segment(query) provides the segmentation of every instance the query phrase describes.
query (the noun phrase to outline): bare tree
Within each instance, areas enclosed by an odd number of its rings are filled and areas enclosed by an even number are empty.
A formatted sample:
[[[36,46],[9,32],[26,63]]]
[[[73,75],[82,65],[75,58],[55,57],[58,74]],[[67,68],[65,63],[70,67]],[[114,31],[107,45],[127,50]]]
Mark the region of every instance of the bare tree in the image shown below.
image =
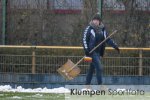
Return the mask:
[[[123,43],[127,44],[125,45],[140,47],[145,47],[147,44],[148,46],[147,41],[149,41],[149,39],[147,37],[149,33],[148,31],[149,19],[150,18],[147,12],[146,14],[146,11],[143,11],[142,8],[138,9],[138,7],[137,0],[122,0],[123,4],[124,4],[126,9],[125,8],[126,13],[125,16],[125,20],[124,24],[125,28],[124,30],[126,30],[124,34]]]

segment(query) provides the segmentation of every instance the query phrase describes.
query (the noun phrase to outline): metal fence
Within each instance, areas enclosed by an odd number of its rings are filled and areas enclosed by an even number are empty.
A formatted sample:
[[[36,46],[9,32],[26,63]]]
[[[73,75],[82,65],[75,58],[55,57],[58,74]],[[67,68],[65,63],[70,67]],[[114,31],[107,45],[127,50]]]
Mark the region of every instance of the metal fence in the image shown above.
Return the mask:
[[[65,47],[45,46],[0,46],[0,73],[21,73],[36,74],[34,73],[41,74],[58,74],[57,69],[63,65],[67,60],[68,59],[70,59],[75,63],[84,55],[81,47]],[[119,48],[121,49],[121,53],[119,56],[116,51],[111,48],[107,48],[105,54],[106,56],[102,58],[102,63],[104,72],[104,76],[137,76],[150,75],[150,49],[148,48]],[[82,69],[81,74],[86,74],[88,69],[89,63],[85,62],[81,62],[78,66]]]

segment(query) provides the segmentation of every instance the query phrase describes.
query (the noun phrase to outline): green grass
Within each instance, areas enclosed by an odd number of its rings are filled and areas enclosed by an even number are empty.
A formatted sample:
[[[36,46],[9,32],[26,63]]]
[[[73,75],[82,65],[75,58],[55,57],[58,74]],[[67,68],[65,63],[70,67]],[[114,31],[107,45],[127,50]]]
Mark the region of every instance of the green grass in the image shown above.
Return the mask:
[[[0,100],[65,100],[65,95],[64,94],[60,94],[46,93],[18,93],[14,92],[16,93],[12,92],[0,92]]]
[[[69,98],[65,100],[150,100],[150,94],[146,94],[144,95],[135,95],[137,96],[133,95],[118,95],[114,96],[110,95],[96,95],[92,96],[92,97],[88,95],[89,96],[85,95],[87,96],[78,96],[80,95],[76,96],[75,95],[73,96],[67,95],[65,96]]]
[[[146,94],[143,96],[126,96],[128,95],[124,96],[113,96],[103,95],[95,96],[89,97],[91,96],[85,96],[77,95],[79,96],[75,95],[77,96],[73,95],[73,96],[69,94],[62,94],[46,93],[22,93],[14,92],[16,93],[12,92],[0,92],[0,100],[150,100],[150,94]]]

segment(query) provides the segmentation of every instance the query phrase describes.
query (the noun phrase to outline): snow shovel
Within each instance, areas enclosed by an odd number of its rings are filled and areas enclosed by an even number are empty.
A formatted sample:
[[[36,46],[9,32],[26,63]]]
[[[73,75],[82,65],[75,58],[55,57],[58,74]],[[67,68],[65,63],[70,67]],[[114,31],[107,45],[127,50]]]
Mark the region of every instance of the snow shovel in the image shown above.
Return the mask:
[[[72,80],[73,79],[80,74],[81,70],[77,65],[86,57],[86,56],[87,55],[83,56],[75,65],[69,58],[68,61],[57,70],[59,74],[60,74],[67,80]],[[116,30],[106,38],[104,38],[106,39],[101,42],[88,53],[91,53],[98,47],[102,44],[109,38],[117,32],[117,30]]]

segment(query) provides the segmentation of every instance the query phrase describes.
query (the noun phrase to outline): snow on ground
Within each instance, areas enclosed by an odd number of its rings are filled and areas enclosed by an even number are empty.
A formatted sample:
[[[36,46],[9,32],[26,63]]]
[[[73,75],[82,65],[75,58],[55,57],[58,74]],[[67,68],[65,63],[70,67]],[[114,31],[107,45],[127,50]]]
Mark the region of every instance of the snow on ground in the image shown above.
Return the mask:
[[[22,99],[22,97],[16,96],[11,97],[14,99]]]
[[[20,92],[33,93],[70,93],[70,90],[63,87],[56,88],[52,89],[49,89],[45,87],[46,88],[37,88],[33,89],[29,88],[27,89],[23,88],[20,86],[19,86],[15,88],[13,88],[9,85],[1,85],[0,88],[0,92]]]
[[[19,86],[15,88],[13,88],[9,85],[0,85],[0,92],[17,92],[32,93],[70,93],[70,90],[66,88],[62,87],[57,88],[49,89],[45,87],[46,88],[37,88],[33,89],[29,88],[27,89],[23,88],[20,86]],[[125,89],[117,89],[117,91],[125,91]],[[89,90],[87,89],[82,89],[82,91],[85,90]]]

